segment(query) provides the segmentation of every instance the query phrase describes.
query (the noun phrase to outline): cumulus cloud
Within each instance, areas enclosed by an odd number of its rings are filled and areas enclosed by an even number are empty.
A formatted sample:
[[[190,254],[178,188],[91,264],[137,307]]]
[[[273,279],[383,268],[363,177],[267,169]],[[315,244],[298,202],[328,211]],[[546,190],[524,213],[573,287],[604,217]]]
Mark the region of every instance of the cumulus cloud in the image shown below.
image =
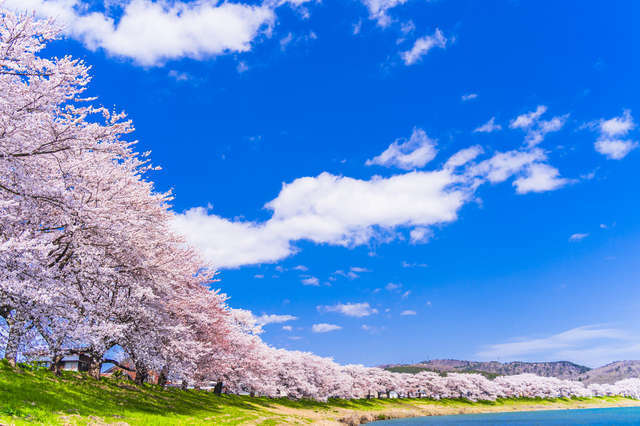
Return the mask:
[[[436,156],[437,152],[436,147],[436,140],[429,138],[424,130],[418,128],[414,128],[409,140],[399,139],[393,142],[386,150],[376,157],[372,159],[367,160],[365,164],[369,166],[374,165],[378,165],[388,167],[395,167],[406,170],[423,167]]]
[[[624,110],[622,115],[617,117],[612,118],[607,120],[601,120],[599,126],[601,132],[603,136],[610,137],[616,137],[625,135],[635,127],[635,124],[631,115],[631,110]]]
[[[412,65],[416,63],[431,50],[435,47],[445,49],[447,42],[447,40],[439,29],[436,29],[434,33],[417,39],[411,49],[400,53],[405,65]]]
[[[412,316],[417,315],[417,312],[413,310],[405,310],[401,312],[400,315],[405,316]]]
[[[636,359],[640,354],[640,346],[637,339],[624,330],[598,325],[589,325],[571,329],[563,332],[546,337],[526,338],[511,342],[489,345],[476,354],[481,358],[492,360],[499,358],[501,361],[514,360],[524,361],[529,360],[541,361],[546,360],[570,360],[590,366],[599,366],[620,359]]]
[[[282,326],[282,330],[287,331],[292,331],[293,329],[293,327],[292,326],[284,325],[286,326]]]
[[[391,9],[395,7],[403,4],[407,2],[407,0],[362,0],[362,2],[367,8],[370,14],[370,18],[376,20],[378,25],[382,27],[387,27],[391,23],[391,19],[387,12]]]
[[[560,177],[559,171],[555,168],[547,164],[535,163],[528,166],[524,175],[515,180],[513,184],[516,188],[516,193],[523,194],[531,192],[542,192],[554,190],[566,185],[569,181],[568,179]]]
[[[261,326],[269,324],[275,324],[287,322],[299,319],[295,316],[289,315],[267,314],[263,314],[263,315],[255,317],[256,323]]]
[[[303,277],[301,281],[303,285],[310,286],[319,286],[319,279],[315,277],[311,276],[307,276],[309,277]]]
[[[195,207],[175,216],[173,223],[175,229],[187,237],[188,242],[200,250],[205,260],[214,268],[231,268],[253,264],[276,262],[297,252],[294,242],[301,240],[346,247],[390,241],[400,236],[400,229],[409,230],[409,238],[412,243],[425,243],[431,236],[433,227],[455,221],[462,206],[473,200],[476,189],[485,182],[498,183],[514,177],[516,193],[540,192],[558,189],[571,181],[560,176],[558,170],[549,165],[544,151],[536,147],[497,153],[479,162],[473,161],[484,152],[480,146],[473,146],[459,151],[446,160],[441,168],[429,171],[414,171],[387,177],[374,176],[370,179],[358,179],[326,173],[313,177],[303,177],[284,184],[277,197],[264,206],[272,212],[270,219],[260,222],[227,219],[213,214],[211,208]],[[341,274],[354,279],[359,273],[354,269],[347,271],[337,271],[331,278]]]
[[[431,229],[423,227],[418,227],[411,230],[409,236],[410,234],[410,240],[412,244],[419,244],[426,243],[430,240],[433,235],[433,231]]]
[[[621,139],[636,127],[632,116],[630,110],[624,110],[621,116],[616,117],[609,119],[602,119],[595,123],[589,123],[588,126],[597,129],[600,134],[594,145],[596,151],[610,159],[620,160],[626,156],[629,152],[638,147],[638,142],[628,139]]]
[[[556,116],[548,120],[540,120],[540,118],[547,110],[547,106],[541,105],[534,111],[520,115],[510,122],[510,128],[515,129],[521,129],[526,131],[525,143],[529,148],[540,144],[548,133],[557,132],[563,128],[569,115]]]
[[[502,126],[499,124],[495,124],[495,117],[491,117],[489,121],[473,130],[476,133],[491,133],[495,131],[498,131],[502,129]]]
[[[203,256],[213,267],[224,268],[277,261],[297,252],[292,242],[302,240],[348,247],[365,244],[373,240],[387,238],[396,227],[423,227],[455,221],[459,210],[472,196],[471,191],[463,185],[465,178],[451,170],[444,170],[412,172],[387,178],[375,177],[369,180],[363,180],[323,173],[315,177],[304,177],[284,185],[278,197],[266,204],[266,208],[273,212],[271,219],[261,223],[226,219],[211,213],[209,209],[197,207],[176,215],[173,223],[176,230],[186,236],[189,242],[201,251]]]
[[[320,323],[318,324],[313,324],[312,327],[312,331],[315,333],[324,333],[338,330],[342,329],[342,327],[337,325],[325,323]]]
[[[547,106],[541,105],[536,108],[536,110],[531,112],[520,115],[511,121],[510,126],[513,129],[518,128],[525,129],[531,127],[539,117],[547,111]]]
[[[610,159],[618,160],[623,158],[634,149],[638,147],[638,142],[630,140],[612,139],[603,139],[595,142],[594,146],[596,151]]]
[[[472,166],[469,170],[469,173],[476,176],[482,176],[492,183],[498,183],[503,182],[523,170],[527,167],[536,162],[541,163],[546,161],[546,156],[542,150],[538,149],[534,149],[529,151],[514,150],[505,152],[497,152],[492,157]]]
[[[16,10],[34,10],[38,15],[55,18],[59,23],[64,25],[69,36],[80,41],[91,50],[103,49],[110,55],[129,58],[144,66],[154,66],[166,61],[185,57],[199,59],[230,53],[249,52],[257,37],[270,31],[276,23],[276,8],[286,3],[299,7],[304,1],[269,1],[256,5],[205,0],[196,2],[136,0],[124,0],[120,3],[121,14],[111,16],[109,7],[103,12],[88,12],[86,5],[79,0],[5,0],[4,6]]]
[[[468,94],[462,95],[461,98],[462,101],[467,101],[472,100],[477,98],[479,96],[475,93],[470,93]]]
[[[444,166],[445,169],[453,169],[464,165],[468,163],[473,160],[484,152],[483,148],[479,145],[475,145],[468,148],[463,149],[459,151],[450,157],[446,162]]]
[[[317,310],[320,312],[329,312],[338,313],[346,316],[355,317],[364,317],[379,313],[376,309],[371,307],[368,302],[362,302],[360,303],[347,303],[345,304],[339,303],[335,305],[331,305],[317,306]]]

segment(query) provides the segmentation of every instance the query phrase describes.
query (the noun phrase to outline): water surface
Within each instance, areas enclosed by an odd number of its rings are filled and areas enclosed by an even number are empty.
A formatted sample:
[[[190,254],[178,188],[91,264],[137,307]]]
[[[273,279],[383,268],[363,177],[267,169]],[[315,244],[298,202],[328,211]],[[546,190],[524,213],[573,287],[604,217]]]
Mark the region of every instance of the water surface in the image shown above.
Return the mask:
[[[624,407],[622,408],[609,408],[541,411],[529,412],[517,412],[482,414],[473,414],[442,416],[435,416],[381,421],[370,423],[371,425],[384,426],[399,426],[440,425],[504,425],[508,424],[528,426],[541,425],[640,425],[640,407]]]

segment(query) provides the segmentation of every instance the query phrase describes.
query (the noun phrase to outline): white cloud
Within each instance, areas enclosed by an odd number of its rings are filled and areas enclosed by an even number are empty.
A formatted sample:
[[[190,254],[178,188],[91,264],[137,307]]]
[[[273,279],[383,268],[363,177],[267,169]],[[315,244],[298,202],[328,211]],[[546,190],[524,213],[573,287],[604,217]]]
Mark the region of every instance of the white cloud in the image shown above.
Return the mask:
[[[413,46],[410,50],[400,53],[405,65],[410,65],[414,64],[418,61],[431,50],[436,47],[445,49],[447,42],[447,40],[439,29],[436,29],[433,35],[425,36],[416,40]]]
[[[510,122],[510,128],[514,129],[519,128],[526,131],[525,143],[529,148],[537,145],[543,141],[545,136],[549,133],[556,132],[563,128],[569,115],[556,116],[549,120],[540,120],[540,118],[547,110],[547,106],[541,105],[534,111],[520,115]]]
[[[499,124],[495,124],[495,117],[491,117],[489,121],[482,125],[476,128],[473,132],[478,133],[491,133],[495,131],[498,131],[502,129],[502,126]]]
[[[310,286],[319,286],[319,279],[315,277],[311,276],[307,276],[309,277],[304,277],[301,281],[303,285]]]
[[[211,208],[196,207],[175,215],[173,223],[176,230],[184,235],[189,243],[200,250],[204,259],[214,268],[232,268],[246,265],[276,262],[297,252],[295,241],[306,240],[314,243],[349,247],[390,241],[403,235],[398,228],[409,230],[412,243],[425,242],[434,226],[456,221],[461,207],[473,200],[476,189],[485,182],[498,183],[513,177],[517,193],[548,191],[558,189],[570,181],[559,176],[558,170],[545,163],[547,159],[544,151],[536,148],[494,153],[491,157],[477,163],[471,162],[484,151],[480,146],[471,146],[452,155],[441,168],[430,171],[414,171],[387,177],[374,176],[367,180],[335,175],[326,172],[314,177],[303,177],[284,184],[277,197],[264,206],[272,212],[270,219],[260,222],[227,219],[211,213]],[[357,277],[357,270],[340,273],[351,278]]]
[[[362,22],[360,19],[357,23],[353,24],[352,30],[352,34],[355,35],[356,35],[360,34],[362,27]]]
[[[431,229],[423,227],[418,227],[410,230],[410,240],[412,244],[420,244],[427,243],[431,239],[433,235],[433,231]]]
[[[400,284],[398,284],[390,282],[385,287],[386,290],[391,291],[401,288],[403,286]]]
[[[315,333],[324,333],[338,330],[342,329],[342,327],[337,325],[324,323],[320,323],[318,324],[313,324],[312,327],[312,331]]]
[[[569,237],[569,241],[575,242],[576,241],[580,241],[588,237],[590,235],[587,233],[574,233]]]
[[[188,73],[184,72],[180,72],[176,70],[169,70],[168,75],[176,80],[176,81],[181,82],[188,81],[192,79],[192,78]]]
[[[217,268],[228,267],[235,267],[243,265],[273,262],[285,258],[296,251],[290,244],[290,239],[285,235],[279,234],[262,224],[230,220],[214,215],[209,214],[206,208],[196,207],[174,217],[174,225],[177,230],[186,236],[190,243],[200,250],[203,257],[213,266]]]
[[[269,324],[275,324],[287,322],[299,319],[295,316],[289,315],[265,314],[262,315],[255,317],[257,324],[261,325],[261,326]]]
[[[524,361],[529,360],[541,361],[546,360],[568,360],[591,366],[599,366],[609,362],[621,359],[637,359],[640,354],[640,345],[635,337],[623,330],[596,325],[579,327],[547,337],[537,338],[524,338],[513,342],[490,345],[476,354],[481,358],[494,360],[499,358],[501,361],[514,360]]]
[[[621,137],[626,135],[636,127],[632,116],[630,110],[624,110],[621,116],[615,117],[607,120],[603,119],[595,122],[588,123],[584,126],[598,130],[600,134],[594,145],[596,151],[610,159],[620,160],[626,156],[629,152],[638,147],[638,142],[628,139],[621,139]]]
[[[531,112],[520,115],[510,122],[510,128],[518,128],[525,129],[531,127],[539,117],[547,111],[547,106],[541,105],[536,108],[536,110]]]
[[[256,274],[255,273],[254,278],[259,279],[263,279],[264,277],[264,275],[262,274]]]
[[[515,150],[495,153],[491,158],[485,160],[470,168],[469,173],[473,175],[485,177],[490,183],[500,183],[521,172],[532,163],[546,161],[546,156],[542,150],[538,149],[527,151]]]
[[[317,309],[320,312],[333,312],[342,314],[346,316],[357,317],[364,317],[379,313],[376,309],[371,307],[366,301],[361,303],[347,303],[345,304],[339,303],[335,305],[318,306]]]
[[[292,268],[295,270],[304,272],[308,271],[308,267],[307,267],[303,265],[298,265]]]
[[[367,8],[369,10],[370,18],[376,20],[379,26],[384,27],[388,26],[391,22],[391,19],[387,13],[389,9],[391,9],[399,5],[405,4],[407,0],[362,0],[362,2]]]
[[[631,114],[630,110],[624,110],[622,115],[617,117],[612,118],[607,120],[601,120],[599,124],[600,131],[603,136],[610,137],[624,136],[635,127],[635,124]]]
[[[366,268],[358,267],[350,267],[346,273],[344,270],[337,270],[330,276],[329,280],[335,281],[337,276],[342,276],[348,278],[352,280],[358,278],[360,273],[372,272]]]
[[[436,140],[429,138],[424,130],[415,127],[408,140],[399,139],[395,141],[383,152],[375,158],[367,160],[365,164],[369,166],[374,165],[389,167],[393,166],[405,170],[423,167],[436,156]]]
[[[292,331],[293,329],[293,327],[288,325],[284,325],[286,326],[282,326],[282,330],[287,331]]]
[[[402,299],[406,299],[410,296],[411,292],[412,291],[408,290],[404,292],[401,297]]]
[[[596,151],[610,159],[618,160],[624,158],[629,152],[638,147],[638,143],[631,140],[609,139],[600,139],[595,142],[594,146]]]
[[[461,98],[462,101],[467,101],[472,100],[477,98],[479,96],[475,93],[470,93],[468,94],[462,95]]]
[[[236,67],[237,72],[241,74],[249,70],[249,66],[243,61],[239,61]]]
[[[483,153],[484,151],[482,147],[477,145],[466,148],[459,151],[450,157],[446,162],[444,166],[445,169],[451,169],[459,167],[465,165]]]
[[[515,180],[513,184],[516,188],[516,193],[523,194],[531,192],[544,192],[557,189],[565,185],[570,182],[568,179],[559,177],[559,171],[555,168],[547,164],[535,163],[528,166],[524,175]]]
[[[405,310],[401,312],[400,315],[405,316],[412,316],[417,315],[416,311],[412,310]]]
[[[429,172],[413,172],[385,178],[375,177],[370,180],[362,180],[323,173],[316,177],[304,177],[284,185],[278,197],[265,206],[274,212],[270,219],[262,223],[229,220],[209,213],[205,208],[193,208],[175,216],[174,223],[175,229],[185,235],[190,243],[201,250],[203,257],[214,267],[223,268],[277,261],[292,254],[297,250],[290,244],[297,239],[348,247],[365,244],[374,239],[386,237],[398,226],[427,226],[455,221],[458,211],[471,196],[470,190],[461,185],[465,179],[448,169]]]
[[[293,40],[293,35],[290,31],[287,35],[280,40],[280,46],[282,51],[286,50],[286,48]]]
[[[55,18],[60,24],[64,25],[69,36],[78,40],[91,50],[103,49],[110,55],[129,58],[144,66],[154,66],[170,60],[184,58],[200,59],[230,53],[248,52],[259,35],[269,33],[276,22],[275,9],[286,2],[274,1],[256,5],[205,0],[196,2],[136,0],[121,1],[122,13],[118,18],[109,15],[109,8],[104,12],[86,12],[84,4],[78,0],[5,0],[4,6],[16,10],[35,10],[38,15]],[[293,1],[292,6],[301,5],[303,1]]]

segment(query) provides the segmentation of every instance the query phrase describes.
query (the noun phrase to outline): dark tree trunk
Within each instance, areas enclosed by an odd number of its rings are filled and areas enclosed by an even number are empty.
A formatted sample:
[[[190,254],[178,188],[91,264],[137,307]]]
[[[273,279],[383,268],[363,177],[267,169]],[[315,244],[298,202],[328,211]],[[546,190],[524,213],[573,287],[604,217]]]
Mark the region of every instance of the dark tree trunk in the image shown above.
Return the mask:
[[[219,380],[216,384],[214,388],[214,394],[219,395],[221,395],[223,386],[223,384],[222,380]]]
[[[100,355],[96,354],[92,354],[88,357],[90,358],[88,369],[88,372],[90,376],[96,379],[100,379],[101,369],[103,361],[103,356],[101,353]]]
[[[157,384],[163,387],[163,388],[167,386],[166,385],[168,380],[168,373],[169,371],[168,366],[164,365],[159,374]]]
[[[148,369],[145,364],[139,362],[137,363],[136,364],[136,371],[135,382],[137,385],[141,385],[145,382],[146,382],[149,376],[148,371]]]
[[[182,380],[181,387],[182,390],[187,390],[188,384],[189,383],[185,380]]]
[[[53,355],[52,358],[52,362],[50,368],[50,369],[56,376],[60,376],[61,374],[62,361],[63,357],[62,355]]]
[[[19,346],[23,336],[24,328],[24,322],[14,317],[8,316],[5,320],[9,328],[7,343],[5,349],[4,359],[8,361],[11,366],[15,367],[17,362]]]

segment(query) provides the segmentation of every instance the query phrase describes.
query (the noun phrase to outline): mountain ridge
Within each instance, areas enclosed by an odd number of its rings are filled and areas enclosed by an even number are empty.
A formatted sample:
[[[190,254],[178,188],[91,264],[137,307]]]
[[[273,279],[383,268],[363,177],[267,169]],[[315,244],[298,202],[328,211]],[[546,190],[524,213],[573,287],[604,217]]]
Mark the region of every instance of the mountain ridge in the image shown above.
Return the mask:
[[[586,384],[597,383],[613,383],[623,379],[640,377],[640,361],[632,360],[616,361],[597,368],[591,368],[568,361],[536,362],[513,361],[504,363],[497,361],[473,361],[449,359],[434,359],[411,364],[386,364],[379,367],[390,371],[414,373],[421,371],[431,371],[445,374],[449,372],[464,373],[479,373],[491,378],[500,375],[512,375],[529,373],[545,377],[556,377],[561,379],[576,380]]]

